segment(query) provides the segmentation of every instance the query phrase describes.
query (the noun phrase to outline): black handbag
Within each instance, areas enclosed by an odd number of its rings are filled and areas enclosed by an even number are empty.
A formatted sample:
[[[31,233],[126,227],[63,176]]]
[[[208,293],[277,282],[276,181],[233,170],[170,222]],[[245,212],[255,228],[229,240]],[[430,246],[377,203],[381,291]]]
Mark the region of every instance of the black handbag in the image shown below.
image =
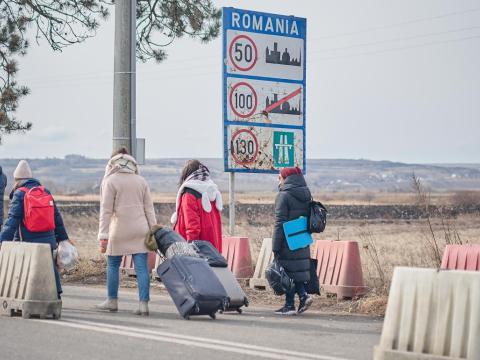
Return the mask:
[[[327,210],[323,204],[312,199],[311,200],[309,206],[309,213],[307,225],[308,225],[308,233],[320,233],[324,231],[326,226],[327,220]]]
[[[284,295],[284,294],[292,291],[295,287],[294,281],[290,278],[281,264],[275,259],[267,268],[265,271],[265,275],[268,282],[270,286],[273,290],[276,295]]]
[[[168,249],[173,243],[182,242],[186,242],[186,240],[179,234],[170,228],[168,227],[164,227],[155,231],[154,235],[157,245],[158,249],[161,253],[161,254],[165,256]]]
[[[228,267],[228,263],[227,261],[210,242],[206,241],[198,240],[193,240],[192,244],[197,253],[203,258],[207,260],[207,261],[211,267]]]
[[[309,294],[315,294],[320,295],[320,288],[319,279],[316,272],[318,264],[318,260],[316,259],[312,259],[311,257],[310,262],[310,279],[305,285],[305,291]]]

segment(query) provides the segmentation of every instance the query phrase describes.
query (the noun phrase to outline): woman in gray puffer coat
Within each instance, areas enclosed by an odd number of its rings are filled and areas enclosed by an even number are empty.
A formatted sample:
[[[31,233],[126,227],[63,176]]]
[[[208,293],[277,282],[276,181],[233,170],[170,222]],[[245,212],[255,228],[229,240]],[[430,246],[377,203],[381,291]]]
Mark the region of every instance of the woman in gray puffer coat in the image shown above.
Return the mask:
[[[296,250],[290,250],[287,243],[283,228],[283,223],[303,216],[307,217],[309,210],[309,203],[311,199],[311,194],[308,188],[300,168],[296,167],[294,168],[285,168],[280,171],[279,178],[279,190],[275,202],[275,222],[273,236],[273,250],[275,258],[283,266],[287,273],[295,281],[295,288],[291,293],[287,293],[285,305],[274,313],[285,315],[292,315],[301,313],[308,309],[312,303],[312,298],[306,293],[304,284],[310,280],[310,246]],[[295,294],[298,294],[300,302],[297,312],[294,303]]]

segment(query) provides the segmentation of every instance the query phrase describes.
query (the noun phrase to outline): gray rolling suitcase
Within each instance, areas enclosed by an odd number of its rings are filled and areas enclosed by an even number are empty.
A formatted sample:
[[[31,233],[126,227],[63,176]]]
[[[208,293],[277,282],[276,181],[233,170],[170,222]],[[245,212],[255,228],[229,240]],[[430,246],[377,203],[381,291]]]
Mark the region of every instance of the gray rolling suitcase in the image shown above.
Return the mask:
[[[248,306],[248,300],[244,292],[232,272],[227,268],[228,264],[225,259],[209,241],[194,240],[193,244],[199,254],[208,261],[213,271],[222,284],[226,291],[229,299],[228,305],[224,311],[237,311],[238,313],[242,313],[241,307]]]
[[[211,268],[225,289],[228,297],[228,305],[224,311],[237,311],[238,313],[242,313],[242,306],[248,306],[248,300],[243,290],[236,279],[232,272],[228,268],[224,267],[211,267]]]
[[[175,255],[172,259],[167,259],[159,265],[157,272],[165,286],[176,306],[178,311],[183,318],[188,319],[193,315],[208,315],[214,319],[217,311],[223,311],[228,303],[228,296],[224,287],[207,262],[203,259],[187,256]]]

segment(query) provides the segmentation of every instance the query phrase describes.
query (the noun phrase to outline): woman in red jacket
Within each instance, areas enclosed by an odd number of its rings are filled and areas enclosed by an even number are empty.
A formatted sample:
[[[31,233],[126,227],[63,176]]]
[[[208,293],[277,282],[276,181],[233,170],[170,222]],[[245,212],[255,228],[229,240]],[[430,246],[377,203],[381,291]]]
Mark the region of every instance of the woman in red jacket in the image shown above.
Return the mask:
[[[223,208],[221,194],[217,186],[210,178],[209,169],[197,160],[189,160],[183,169],[179,183],[179,188],[176,200],[176,211],[172,216],[171,221],[174,226],[174,230],[183,236],[187,241],[200,240],[210,241],[221,254],[222,248],[222,235],[221,212]]]

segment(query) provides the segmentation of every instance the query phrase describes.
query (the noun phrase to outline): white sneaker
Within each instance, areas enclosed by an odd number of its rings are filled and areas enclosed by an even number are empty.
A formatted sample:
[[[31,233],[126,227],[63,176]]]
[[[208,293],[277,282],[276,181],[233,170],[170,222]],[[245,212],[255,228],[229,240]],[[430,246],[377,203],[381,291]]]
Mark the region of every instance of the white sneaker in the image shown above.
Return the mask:
[[[149,314],[148,302],[146,301],[140,301],[139,303],[139,307],[134,313],[135,315],[148,316]]]
[[[95,308],[99,310],[105,311],[116,312],[118,311],[118,299],[106,299],[105,301],[99,304],[95,305]]]

